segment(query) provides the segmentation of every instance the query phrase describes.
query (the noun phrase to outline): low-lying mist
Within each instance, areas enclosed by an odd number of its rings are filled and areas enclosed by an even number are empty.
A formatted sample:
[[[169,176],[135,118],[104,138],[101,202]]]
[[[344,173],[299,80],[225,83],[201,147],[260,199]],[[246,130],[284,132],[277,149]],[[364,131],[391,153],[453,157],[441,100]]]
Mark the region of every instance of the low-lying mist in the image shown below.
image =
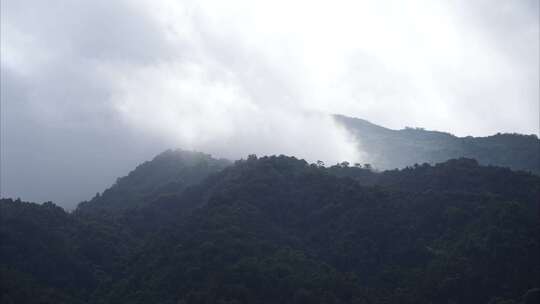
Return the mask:
[[[341,126],[336,123],[330,115],[301,106],[292,99],[283,88],[271,89],[272,83],[265,83],[264,79],[253,79],[247,74],[244,81],[240,80],[224,71],[220,74],[209,75],[204,67],[194,66],[188,67],[166,64],[134,71],[123,78],[122,89],[113,100],[118,112],[132,127],[150,135],[161,137],[172,146],[181,147],[185,149],[202,151],[230,159],[239,159],[251,153],[260,155],[281,154],[293,155],[311,161],[321,160],[334,163],[345,160],[352,161],[360,161],[359,143]],[[252,81],[254,86],[260,86],[260,90],[248,91],[245,81]],[[118,79],[119,75],[112,77]]]
[[[309,160],[363,162],[367,158],[360,142],[355,142],[331,117],[331,113],[363,118],[393,129],[414,126],[446,131],[459,135],[484,135],[499,132],[537,133],[538,93],[538,1],[408,1],[274,1],[266,3],[240,0],[227,1],[199,0],[127,0],[109,1],[57,0],[52,3],[32,0],[6,0],[1,3],[1,114],[1,195],[36,201],[53,200],[62,204],[73,204],[102,190],[139,163],[168,148],[201,150],[222,157],[236,159],[251,154],[288,154]]]

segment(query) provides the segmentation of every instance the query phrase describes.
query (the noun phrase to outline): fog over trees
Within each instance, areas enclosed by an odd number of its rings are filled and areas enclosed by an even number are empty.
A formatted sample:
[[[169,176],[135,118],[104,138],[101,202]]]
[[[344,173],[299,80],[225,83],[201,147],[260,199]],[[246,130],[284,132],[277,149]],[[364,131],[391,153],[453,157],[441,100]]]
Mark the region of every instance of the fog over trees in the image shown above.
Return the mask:
[[[312,161],[321,160],[331,164],[342,161],[367,162],[375,156],[357,149],[358,143],[328,116],[336,114],[360,118],[391,129],[401,129],[408,126],[448,132],[457,136],[489,136],[498,133],[538,134],[539,28],[538,1],[449,1],[415,0],[406,2],[392,1],[274,1],[263,4],[250,1],[172,0],[67,1],[5,0],[0,4],[1,186],[2,195],[40,202],[51,200],[69,208],[107,187],[138,164],[169,148],[195,150],[234,160],[251,153],[259,155],[288,154]]]
[[[540,303],[540,55],[540,2],[536,0],[405,0],[285,0],[263,1],[237,0],[0,0],[0,303],[4,304],[276,304],[525,304]]]

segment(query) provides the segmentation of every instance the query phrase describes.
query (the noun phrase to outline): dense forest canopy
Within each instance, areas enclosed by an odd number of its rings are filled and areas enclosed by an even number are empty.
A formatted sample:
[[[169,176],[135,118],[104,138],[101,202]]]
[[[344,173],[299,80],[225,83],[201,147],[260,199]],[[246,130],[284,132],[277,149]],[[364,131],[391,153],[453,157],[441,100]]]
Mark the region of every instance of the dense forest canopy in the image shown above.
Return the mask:
[[[529,135],[502,133],[484,137],[458,137],[448,133],[436,131],[428,131],[421,128],[407,128],[400,130],[394,130],[381,127],[366,120],[339,115],[334,115],[335,120],[351,132],[359,142],[359,148],[365,152],[366,159],[365,161],[380,169],[387,169],[402,168],[416,164],[429,163],[434,164],[454,158],[466,157],[478,160],[480,164],[507,167],[517,170],[523,170],[540,174],[540,141],[536,135]]]
[[[168,150],[156,156],[152,161],[144,162],[126,176],[118,179],[114,185],[100,194],[98,193],[93,199],[88,202],[82,202],[77,209],[78,212],[112,210],[120,211],[131,208],[147,204],[159,196],[168,194],[179,193],[187,187],[198,183],[212,173],[218,172],[232,163],[225,159],[214,159],[210,155],[198,152],[178,150]]]
[[[540,0],[509,1],[387,0],[256,1],[238,0],[89,0],[0,0],[0,304],[531,304],[540,304],[540,86]]]
[[[475,160],[460,158],[435,165],[423,164],[392,171],[376,172],[363,166],[352,166],[347,163],[326,167],[285,156],[257,157],[253,155],[232,164],[200,153],[181,151],[168,151],[137,168],[102,194],[80,205],[75,212],[69,213],[49,202],[41,205],[9,199],[0,200],[0,263],[1,303],[372,303],[536,303],[540,294],[540,230],[539,217],[540,177],[526,172],[478,164]]]

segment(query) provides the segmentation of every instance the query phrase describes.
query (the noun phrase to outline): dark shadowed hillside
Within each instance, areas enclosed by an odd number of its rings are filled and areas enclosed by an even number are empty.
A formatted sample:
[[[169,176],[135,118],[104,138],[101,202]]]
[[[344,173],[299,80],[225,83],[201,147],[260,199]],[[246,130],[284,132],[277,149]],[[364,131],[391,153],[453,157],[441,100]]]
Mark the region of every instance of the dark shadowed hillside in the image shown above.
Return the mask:
[[[114,218],[91,212],[67,213],[50,203],[40,205],[5,199],[0,201],[1,271],[2,280],[1,303],[357,303],[535,303],[540,291],[538,198],[540,194],[540,177],[497,167],[486,167],[468,159],[452,160],[435,166],[425,165],[378,173],[345,165],[324,168],[287,156],[257,158],[251,156],[186,187],[182,184],[147,198],[146,203],[114,212]],[[102,203],[95,200],[86,203],[85,209]],[[159,157],[134,171],[150,166]],[[120,191],[115,198],[120,202],[124,199]]]
[[[88,299],[93,298],[100,287],[121,275],[120,270],[125,261],[137,246],[139,240],[132,238],[129,232],[117,222],[112,222],[105,219],[86,219],[72,215],[50,202],[41,205],[9,199],[0,199],[0,303],[12,304],[19,303],[59,303],[63,304],[80,303],[88,303]]]
[[[434,164],[454,158],[466,157],[478,160],[480,164],[507,167],[517,170],[523,170],[540,174],[540,141],[536,135],[506,134],[500,134],[484,137],[457,137],[451,134],[437,131],[429,131],[418,128],[408,128],[400,130],[392,130],[374,124],[362,119],[348,117],[336,114],[335,119],[353,133],[360,143],[360,148],[368,154],[365,161],[382,170],[387,169],[402,168],[416,164],[429,163]]]
[[[158,155],[151,161],[144,162],[126,176],[118,179],[112,187],[97,195],[90,202],[83,202],[77,207],[77,212],[87,212],[104,210],[113,211],[119,211],[135,207],[140,207],[145,205],[162,195],[178,194],[187,187],[198,183],[211,174],[219,171],[232,163],[224,159],[216,159],[205,153],[179,150],[168,150]]]

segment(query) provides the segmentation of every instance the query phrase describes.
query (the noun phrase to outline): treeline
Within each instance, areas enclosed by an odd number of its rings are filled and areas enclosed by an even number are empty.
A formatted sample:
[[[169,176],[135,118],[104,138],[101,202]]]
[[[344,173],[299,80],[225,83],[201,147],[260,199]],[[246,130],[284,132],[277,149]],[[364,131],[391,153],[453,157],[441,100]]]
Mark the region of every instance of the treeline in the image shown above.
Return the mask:
[[[165,191],[159,196],[155,191],[163,186],[152,174],[148,175],[155,185],[143,191],[144,203],[139,200],[132,208],[104,208],[102,203],[86,203],[70,215],[50,202],[40,205],[5,199],[0,201],[0,243],[1,303],[360,303],[537,303],[540,295],[540,233],[539,214],[540,180],[538,176],[496,167],[484,167],[469,159],[457,159],[433,166],[427,164],[378,173],[368,169],[341,165],[326,168],[287,156],[262,157],[250,156],[185,187],[180,191]],[[122,183],[147,183],[144,174],[137,179],[124,178]],[[150,163],[129,174],[135,176],[155,164]],[[178,166],[181,171],[195,164]],[[171,162],[183,161],[173,156]]]
[[[513,133],[498,133],[490,136],[480,137],[458,137],[448,133],[436,131],[430,131],[419,128],[407,128],[400,130],[388,129],[374,124],[362,119],[348,117],[335,114],[334,119],[353,134],[359,140],[359,149],[363,151],[366,156],[366,161],[370,163],[377,168],[382,170],[407,167],[416,164],[427,163],[434,164],[461,157],[476,159],[481,165],[491,165],[510,168],[514,170],[521,170],[540,174],[540,139],[535,135],[525,135]]]

